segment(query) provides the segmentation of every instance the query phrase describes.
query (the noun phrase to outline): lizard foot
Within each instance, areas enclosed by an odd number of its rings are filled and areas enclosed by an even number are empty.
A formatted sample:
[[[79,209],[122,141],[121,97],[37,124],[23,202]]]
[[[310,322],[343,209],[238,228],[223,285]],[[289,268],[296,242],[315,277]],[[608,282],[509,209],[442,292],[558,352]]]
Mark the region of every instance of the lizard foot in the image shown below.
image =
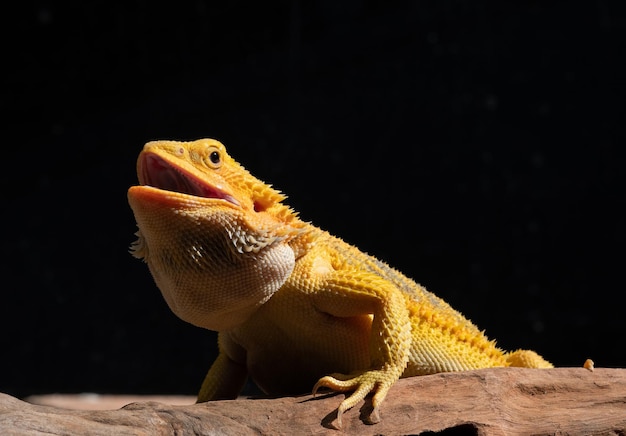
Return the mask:
[[[342,416],[345,411],[353,407],[365,398],[369,393],[374,392],[372,399],[372,411],[367,422],[374,424],[380,421],[378,408],[386,396],[390,388],[398,378],[388,370],[371,370],[348,375],[344,374],[333,374],[329,376],[322,377],[315,385],[313,389],[313,395],[316,394],[319,388],[324,387],[340,392],[353,391],[339,406],[337,410],[337,424],[338,428],[342,428]]]

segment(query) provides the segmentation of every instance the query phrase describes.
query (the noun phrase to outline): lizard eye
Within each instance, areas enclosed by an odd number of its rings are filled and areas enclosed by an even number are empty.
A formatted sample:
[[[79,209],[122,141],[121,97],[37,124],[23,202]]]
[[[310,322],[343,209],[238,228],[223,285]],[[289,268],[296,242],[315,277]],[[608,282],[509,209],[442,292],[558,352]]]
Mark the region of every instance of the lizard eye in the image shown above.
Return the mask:
[[[207,155],[207,159],[205,160],[208,166],[214,169],[216,169],[220,167],[222,163],[222,159],[221,155],[219,151],[214,149],[215,150],[209,150],[209,151]]]

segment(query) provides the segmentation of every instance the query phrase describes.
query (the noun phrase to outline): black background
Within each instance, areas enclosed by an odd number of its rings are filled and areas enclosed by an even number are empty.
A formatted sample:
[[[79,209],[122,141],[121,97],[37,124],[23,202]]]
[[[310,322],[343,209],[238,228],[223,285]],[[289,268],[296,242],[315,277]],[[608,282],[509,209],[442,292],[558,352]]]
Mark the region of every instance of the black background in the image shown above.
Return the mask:
[[[330,0],[311,2],[180,2],[162,6],[153,2],[23,2],[20,8],[3,14],[2,174],[2,216],[0,328],[0,391],[20,396],[45,392],[195,393],[216,351],[215,334],[183,323],[168,310],[145,265],[126,253],[136,227],[126,200],[126,188],[136,183],[135,160],[147,140],[217,138],[251,172],[286,193],[300,216],[381,258],[426,286],[479,325],[505,349],[534,348],[558,366],[579,366],[589,357],[599,366],[625,366],[623,284],[625,229],[625,109],[626,4],[622,2],[494,2],[478,1],[384,2]]]

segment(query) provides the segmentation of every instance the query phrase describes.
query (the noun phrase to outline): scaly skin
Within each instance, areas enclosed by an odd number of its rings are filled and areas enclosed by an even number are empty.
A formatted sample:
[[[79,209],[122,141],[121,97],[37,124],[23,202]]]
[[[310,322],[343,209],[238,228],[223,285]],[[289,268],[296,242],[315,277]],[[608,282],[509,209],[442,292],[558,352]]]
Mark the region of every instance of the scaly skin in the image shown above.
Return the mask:
[[[226,153],[224,146],[218,141],[207,139],[190,142],[157,141],[146,144],[138,160],[139,186],[130,187],[128,197],[139,227],[138,240],[132,247],[133,254],[145,261],[170,308],[184,321],[219,332],[219,355],[206,376],[198,395],[198,402],[237,397],[248,375],[268,394],[301,393],[313,387],[314,392],[323,387],[352,393],[338,406],[337,420],[340,427],[342,414],[372,392],[372,422],[378,421],[378,410],[390,387],[401,377],[492,367],[519,366],[546,368],[553,366],[531,350],[504,353],[468,320],[435,295],[381,261],[302,220],[283,202],[284,196],[250,174]]]

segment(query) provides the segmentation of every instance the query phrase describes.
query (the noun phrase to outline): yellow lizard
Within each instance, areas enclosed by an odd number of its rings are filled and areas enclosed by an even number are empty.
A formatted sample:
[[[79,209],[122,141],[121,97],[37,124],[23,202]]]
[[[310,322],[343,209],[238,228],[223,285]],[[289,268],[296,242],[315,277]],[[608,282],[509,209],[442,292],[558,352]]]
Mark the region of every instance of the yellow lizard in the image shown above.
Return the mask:
[[[351,392],[337,408],[337,422],[340,427],[342,414],[372,393],[371,423],[379,421],[378,409],[393,384],[401,377],[492,367],[518,366],[548,368],[553,366],[533,351],[525,350],[505,353],[468,320],[442,300],[390,266],[303,220],[283,202],[286,197],[251,174],[227,154],[223,144],[210,138],[191,142],[157,141],[147,143],[137,159],[139,186],[130,187],[127,195],[138,225],[138,240],[130,247],[135,257],[145,260],[170,309],[178,316],[191,324],[218,332],[219,355],[205,377],[197,401],[236,398],[249,375],[263,391],[272,394],[300,393],[325,387],[339,392]]]

